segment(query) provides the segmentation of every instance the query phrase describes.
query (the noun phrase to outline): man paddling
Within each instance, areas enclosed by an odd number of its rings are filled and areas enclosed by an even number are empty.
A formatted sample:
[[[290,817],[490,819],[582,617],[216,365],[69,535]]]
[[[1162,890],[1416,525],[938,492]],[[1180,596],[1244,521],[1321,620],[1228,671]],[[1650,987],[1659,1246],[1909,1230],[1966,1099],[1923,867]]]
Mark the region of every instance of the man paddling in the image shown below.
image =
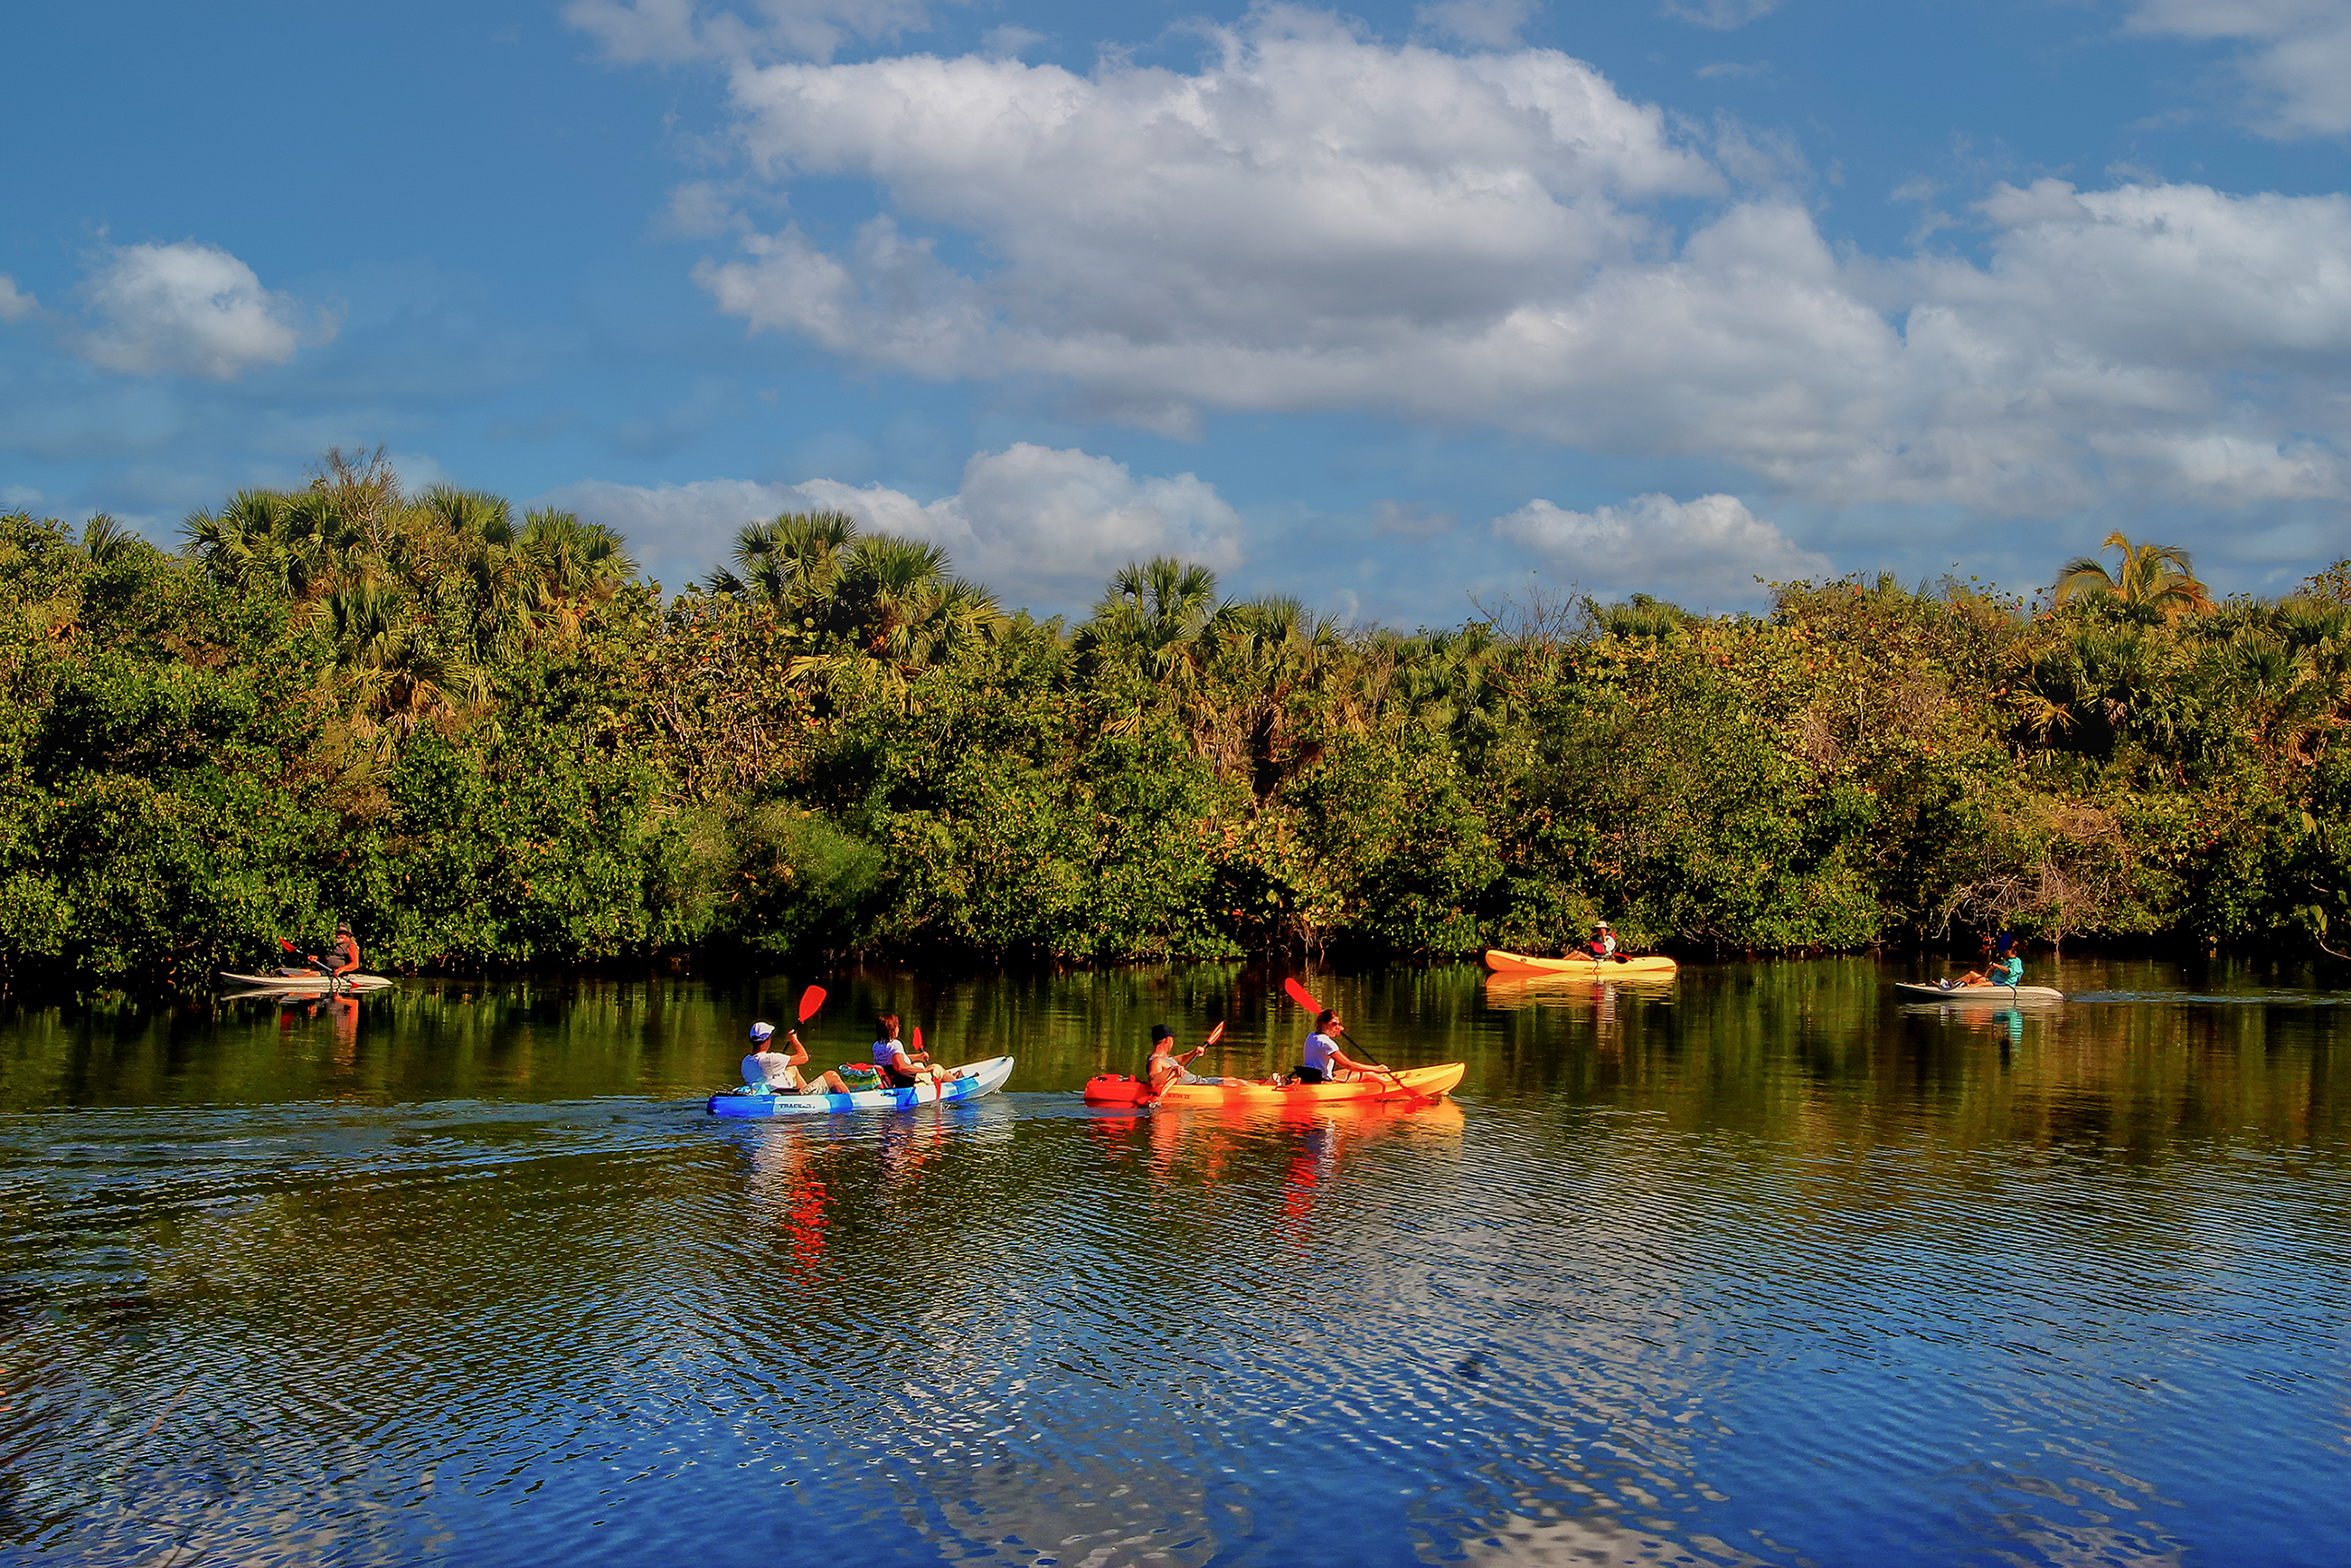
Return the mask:
[[[813,1082],[804,1081],[797,1069],[808,1062],[809,1056],[796,1031],[788,1031],[786,1039],[791,1049],[789,1054],[773,1050],[774,1026],[762,1020],[754,1024],[748,1033],[753,1051],[743,1059],[742,1069],[747,1086],[753,1093],[789,1094],[843,1093],[852,1092],[839,1072],[826,1071]]]
[[[1987,985],[2014,988],[2021,984],[2023,973],[2022,958],[2011,951],[2007,956],[1993,961],[1986,971],[1970,971],[1956,981],[1946,980],[1942,985],[1947,990]]]
[[[1176,1054],[1174,1032],[1167,1025],[1154,1026],[1152,1036],[1152,1051],[1143,1078],[1155,1100],[1175,1083],[1212,1086],[1223,1086],[1229,1081],[1224,1078],[1196,1075],[1186,1065],[1205,1052],[1206,1044],[1180,1055]]]
[[[335,936],[322,960],[329,974],[338,977],[356,972],[360,966],[360,954],[350,926],[347,920],[339,919],[335,930]]]
[[[360,965],[360,954],[348,920],[339,919],[336,925],[334,939],[323,952],[296,948],[292,943],[282,937],[278,938],[279,945],[287,954],[303,958],[311,967],[336,978],[356,972]]]

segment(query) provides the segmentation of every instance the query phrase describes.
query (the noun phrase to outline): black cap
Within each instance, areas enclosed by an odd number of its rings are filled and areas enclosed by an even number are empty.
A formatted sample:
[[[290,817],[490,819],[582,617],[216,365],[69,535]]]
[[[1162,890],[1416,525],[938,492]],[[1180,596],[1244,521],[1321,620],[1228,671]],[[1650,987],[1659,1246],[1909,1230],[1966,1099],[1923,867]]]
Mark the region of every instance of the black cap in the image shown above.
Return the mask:
[[[1163,1040],[1170,1040],[1174,1038],[1172,1030],[1164,1023],[1154,1027],[1151,1037],[1154,1042]]]

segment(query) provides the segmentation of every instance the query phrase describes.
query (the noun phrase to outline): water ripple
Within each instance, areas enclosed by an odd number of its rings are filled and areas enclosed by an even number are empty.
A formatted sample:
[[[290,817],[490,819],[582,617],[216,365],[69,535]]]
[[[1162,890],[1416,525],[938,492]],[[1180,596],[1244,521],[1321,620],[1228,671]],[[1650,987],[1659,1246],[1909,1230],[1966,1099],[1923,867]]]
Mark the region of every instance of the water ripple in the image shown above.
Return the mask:
[[[1049,1092],[818,1125],[715,1124],[687,1099],[61,1109],[0,1121],[0,1562],[603,1563],[2222,1563],[2351,1558],[2338,1493],[2351,1436],[2342,1371],[2351,1293],[2351,1167],[2313,1080],[2252,1076],[2282,1059],[2274,1039],[2223,1072],[2196,1036],[2159,1046],[2062,1017],[2032,1024],[2032,1061],[2005,1069],[1963,1027],[1892,1014],[1850,1050],[1794,1029],[1761,1055],[1688,977],[1645,1044],[1631,1016],[1516,1009],[1498,1027],[1572,1032],[1433,1110],[1370,1107],[1290,1119],[1212,1113],[1101,1113]],[[2157,1084],[2194,1086],[2114,1092],[2103,1076],[2138,1051]]]

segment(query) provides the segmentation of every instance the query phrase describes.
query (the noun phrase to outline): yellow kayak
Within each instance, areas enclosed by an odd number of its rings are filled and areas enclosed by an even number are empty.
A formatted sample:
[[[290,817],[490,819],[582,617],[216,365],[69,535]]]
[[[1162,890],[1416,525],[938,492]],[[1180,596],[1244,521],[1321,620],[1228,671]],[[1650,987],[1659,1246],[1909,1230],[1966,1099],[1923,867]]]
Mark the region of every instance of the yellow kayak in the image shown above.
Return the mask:
[[[1498,974],[1562,974],[1594,977],[1625,975],[1670,973],[1677,969],[1677,961],[1665,955],[1621,956],[1604,960],[1583,955],[1554,957],[1530,956],[1500,950],[1488,950],[1483,956],[1488,968]]]
[[[1168,1106],[1226,1106],[1276,1109],[1304,1105],[1443,1095],[1456,1086],[1467,1071],[1465,1061],[1427,1067],[1398,1069],[1392,1074],[1343,1082],[1276,1088],[1248,1082],[1220,1085],[1173,1084],[1157,1103]],[[1124,1075],[1103,1074],[1089,1082],[1083,1092],[1089,1104],[1142,1104],[1147,1100],[1144,1085]]]

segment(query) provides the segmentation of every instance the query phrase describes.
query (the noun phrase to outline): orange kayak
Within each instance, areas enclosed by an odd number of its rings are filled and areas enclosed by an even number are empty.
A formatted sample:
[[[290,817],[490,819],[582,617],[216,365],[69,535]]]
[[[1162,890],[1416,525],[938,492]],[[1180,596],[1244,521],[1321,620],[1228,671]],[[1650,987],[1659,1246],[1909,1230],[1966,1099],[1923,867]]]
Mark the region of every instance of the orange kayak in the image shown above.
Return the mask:
[[[1582,954],[1555,958],[1526,956],[1500,950],[1488,950],[1483,956],[1488,968],[1499,974],[1542,973],[1579,975],[1588,977],[1670,973],[1677,969],[1677,961],[1663,955],[1621,956],[1602,961]]]
[[[1175,1084],[1157,1103],[1169,1107],[1210,1106],[1280,1109],[1296,1106],[1443,1095],[1458,1084],[1466,1072],[1466,1062],[1454,1062],[1434,1066],[1396,1070],[1394,1082],[1385,1075],[1348,1082],[1275,1088],[1254,1082],[1220,1085]],[[1137,1105],[1146,1103],[1145,1085],[1125,1075],[1102,1074],[1089,1081],[1083,1091],[1087,1104]]]

